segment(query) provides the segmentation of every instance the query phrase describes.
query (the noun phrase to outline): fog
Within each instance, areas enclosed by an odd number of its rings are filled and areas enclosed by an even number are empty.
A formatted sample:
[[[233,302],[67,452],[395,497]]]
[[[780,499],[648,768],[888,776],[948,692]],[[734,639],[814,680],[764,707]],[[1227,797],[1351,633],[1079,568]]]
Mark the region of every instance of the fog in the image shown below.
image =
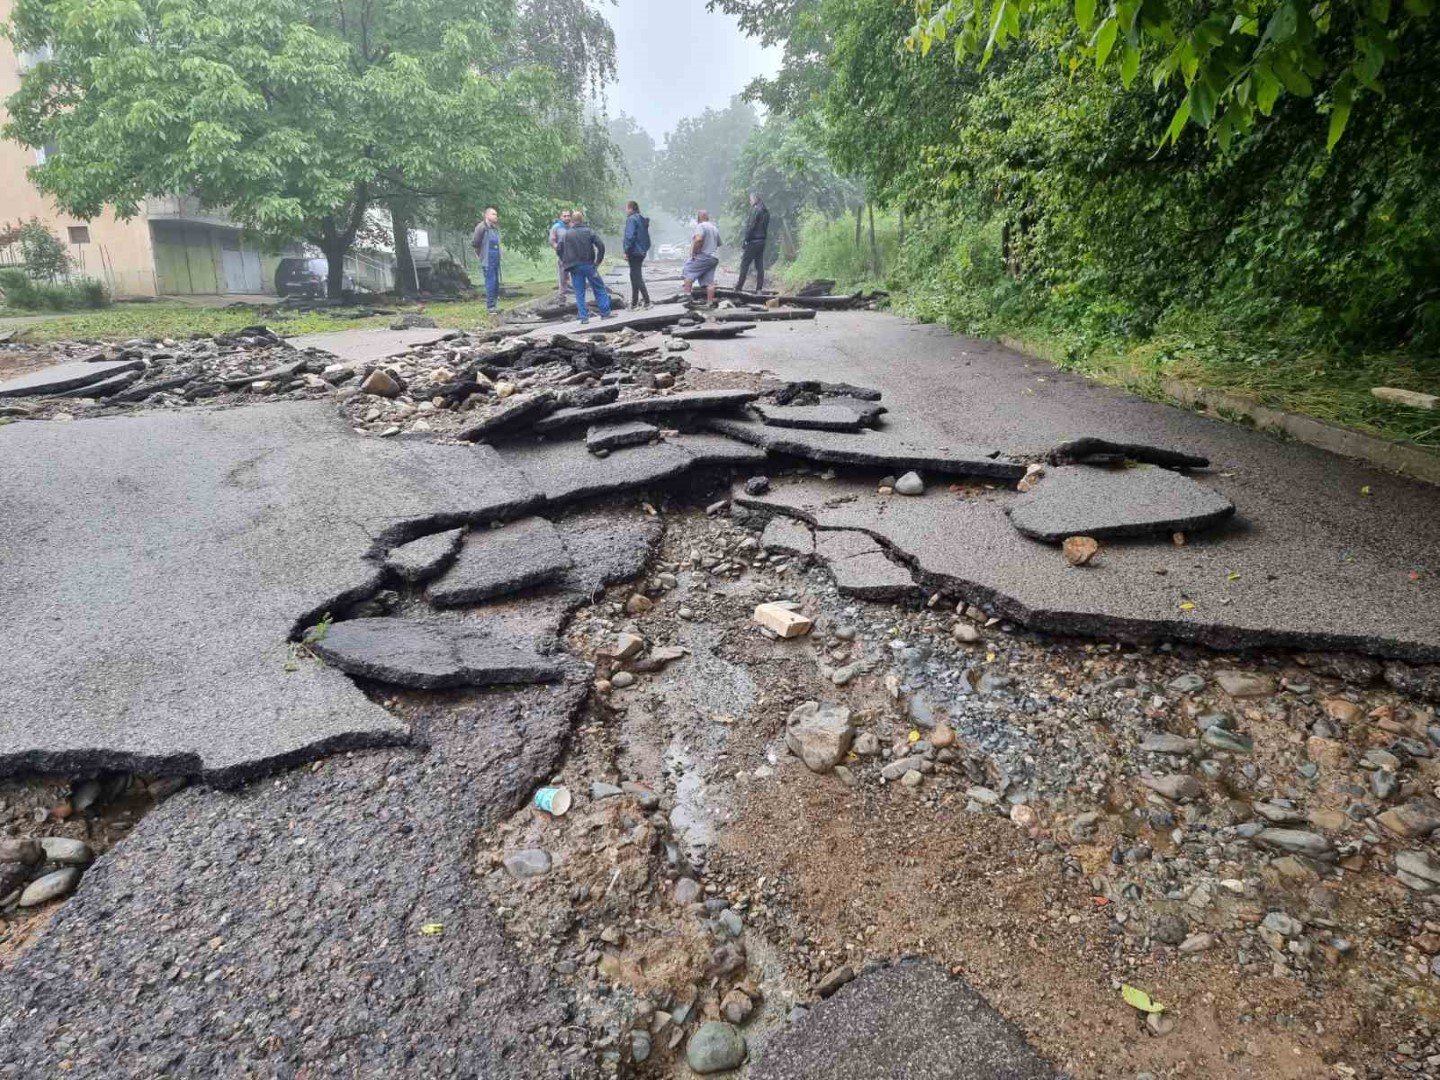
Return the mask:
[[[624,111],[634,117],[659,144],[680,119],[703,112],[706,107],[723,108],[754,76],[775,74],[781,58],[779,49],[764,49],[741,33],[732,17],[706,12],[705,0],[619,0],[614,8],[602,8],[614,28],[617,42],[618,82],[608,90],[606,111],[612,116]]]

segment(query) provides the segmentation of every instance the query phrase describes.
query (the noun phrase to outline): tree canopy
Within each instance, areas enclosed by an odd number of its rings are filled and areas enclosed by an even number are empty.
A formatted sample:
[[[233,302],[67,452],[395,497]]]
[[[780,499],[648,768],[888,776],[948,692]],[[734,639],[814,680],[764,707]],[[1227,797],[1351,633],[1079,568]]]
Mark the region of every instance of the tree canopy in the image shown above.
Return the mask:
[[[396,200],[430,200],[447,219],[473,222],[486,204],[504,205],[507,223],[539,236],[552,209],[557,174],[590,150],[562,107],[555,74],[522,60],[526,50],[512,0],[230,0],[17,0],[9,33],[20,50],[49,46],[49,57],[29,70],[7,105],[13,118],[5,134],[30,145],[57,148],[32,176],[69,213],[92,218],[108,203],[121,215],[134,214],[145,197],[187,193],[262,234],[278,239],[305,238],[327,253],[332,291],[338,291],[343,257],[365,225],[370,207]]]
[[[699,209],[707,209],[717,216],[729,205],[735,167],[742,149],[759,121],[753,106],[737,97],[724,110],[706,109],[701,115],[681,120],[667,137],[654,173],[655,199],[665,209],[681,217],[690,217]]]

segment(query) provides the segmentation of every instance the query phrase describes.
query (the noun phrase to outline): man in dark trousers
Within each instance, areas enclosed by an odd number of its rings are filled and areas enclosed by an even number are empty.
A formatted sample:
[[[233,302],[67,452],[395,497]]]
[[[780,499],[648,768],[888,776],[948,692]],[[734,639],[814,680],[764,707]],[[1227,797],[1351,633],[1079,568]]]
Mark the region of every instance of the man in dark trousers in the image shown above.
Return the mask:
[[[486,208],[482,221],[477,226],[472,237],[472,246],[482,265],[485,283],[487,311],[493,314],[498,310],[501,250],[501,236],[498,224],[498,212],[493,208]]]
[[[742,253],[737,290],[743,290],[751,265],[756,269],[756,291],[764,291],[764,254],[768,233],[770,214],[761,197],[753,192],[750,196],[750,211],[742,240]]]
[[[559,250],[560,261],[570,277],[577,304],[579,322],[588,323],[589,313],[586,301],[586,284],[592,285],[602,318],[609,319],[611,312],[610,296],[597,268],[605,256],[605,245],[586,223],[583,211],[577,209],[572,211],[570,225],[563,235]]]
[[[623,250],[629,265],[632,294],[630,303],[632,308],[651,305],[651,300],[643,275],[643,265],[651,245],[649,230],[650,220],[642,215],[636,201],[631,200],[626,205],[627,215],[623,237]]]

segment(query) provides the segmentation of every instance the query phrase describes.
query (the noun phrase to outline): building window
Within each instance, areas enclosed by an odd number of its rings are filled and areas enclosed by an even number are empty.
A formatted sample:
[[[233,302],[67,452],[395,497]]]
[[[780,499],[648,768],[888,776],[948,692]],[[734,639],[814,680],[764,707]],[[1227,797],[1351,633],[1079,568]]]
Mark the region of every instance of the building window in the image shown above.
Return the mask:
[[[82,225],[75,226],[73,225],[68,227],[69,240],[72,245],[87,244],[91,241],[88,226]]]
[[[17,58],[20,70],[23,73],[29,70],[39,63],[53,59],[53,52],[50,44],[46,44],[33,51],[22,51]]]

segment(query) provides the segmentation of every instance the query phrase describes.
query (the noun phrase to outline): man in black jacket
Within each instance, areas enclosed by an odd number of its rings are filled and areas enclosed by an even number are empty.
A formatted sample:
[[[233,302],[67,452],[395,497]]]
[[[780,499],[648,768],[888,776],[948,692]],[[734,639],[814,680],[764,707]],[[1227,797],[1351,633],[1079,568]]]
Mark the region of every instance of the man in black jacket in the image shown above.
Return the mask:
[[[767,239],[770,214],[761,197],[753,192],[750,196],[751,208],[742,241],[742,253],[737,290],[743,290],[751,265],[756,269],[756,290],[764,291],[764,252]]]
[[[609,318],[611,313],[610,296],[597,268],[605,257],[605,245],[586,223],[583,211],[577,209],[572,211],[570,226],[563,234],[558,251],[560,262],[570,277],[577,304],[579,322],[588,323],[589,315],[586,299],[586,284],[593,287],[597,304],[602,318]]]

